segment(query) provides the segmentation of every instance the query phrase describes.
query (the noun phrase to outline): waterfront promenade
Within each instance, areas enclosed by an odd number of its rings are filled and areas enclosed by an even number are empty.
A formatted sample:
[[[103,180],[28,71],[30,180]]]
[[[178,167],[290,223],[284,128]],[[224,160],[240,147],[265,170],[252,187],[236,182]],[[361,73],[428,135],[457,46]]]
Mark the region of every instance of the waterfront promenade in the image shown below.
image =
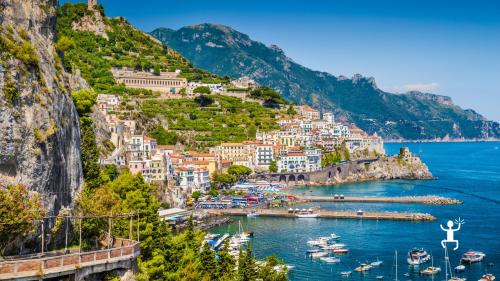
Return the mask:
[[[32,280],[55,279],[82,280],[86,277],[92,274],[110,271],[116,269],[132,269],[136,267],[136,260],[140,252],[140,242],[126,239],[116,239],[111,248],[85,252],[80,252],[79,249],[74,249],[66,253],[49,252],[40,257],[14,258],[0,261],[0,280],[16,280],[23,281]]]
[[[459,200],[454,199],[445,197],[432,195],[424,196],[402,196],[398,197],[372,196],[344,196],[340,195],[332,196],[302,196],[298,195],[300,196],[295,196],[300,203],[305,202],[343,202],[366,203],[392,203],[415,204],[445,205],[458,204],[462,204],[463,202]]]
[[[421,213],[384,212],[364,212],[360,213],[353,211],[332,211],[318,210],[319,218],[332,219],[357,219],[380,220],[418,221],[436,221],[435,217],[429,214]],[[282,217],[297,218],[295,213],[290,213],[285,209],[257,209],[255,210],[260,216],[277,217]],[[206,211],[213,215],[240,216],[244,216],[250,212],[250,209],[211,209]]]

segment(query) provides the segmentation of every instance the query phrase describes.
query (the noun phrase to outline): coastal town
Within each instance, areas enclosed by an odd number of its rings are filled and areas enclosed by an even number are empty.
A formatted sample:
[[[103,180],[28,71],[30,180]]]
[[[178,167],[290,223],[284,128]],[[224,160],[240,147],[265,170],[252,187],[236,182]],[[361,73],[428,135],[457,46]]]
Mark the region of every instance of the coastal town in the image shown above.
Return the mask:
[[[377,157],[385,154],[382,139],[375,135],[370,135],[353,125],[336,122],[332,112],[322,112],[307,105],[293,106],[294,115],[277,118],[276,123],[280,129],[265,131],[257,131],[255,138],[238,143],[221,143],[213,147],[209,147],[201,151],[191,149],[180,144],[170,145],[159,145],[156,139],[136,129],[138,121],[134,119],[125,117],[131,115],[124,107],[125,102],[119,95],[107,94],[98,94],[96,106],[105,121],[105,128],[109,133],[109,139],[114,149],[100,159],[100,164],[111,164],[128,168],[131,173],[142,175],[147,182],[157,185],[174,206],[185,206],[187,198],[194,193],[206,193],[210,191],[214,177],[227,174],[231,167],[246,167],[251,174],[274,173],[307,173],[321,171],[325,166],[333,164],[325,162],[324,157],[342,147],[344,154],[337,161],[348,161],[352,155],[361,155]],[[187,97],[194,98],[201,95],[196,89],[208,89],[211,94],[235,96],[244,99],[249,99],[248,94],[257,84],[247,76],[234,80],[229,85],[189,82],[176,76],[181,72],[163,73],[155,76],[151,73],[115,70],[116,78],[128,87],[154,90],[161,93],[159,99],[169,99],[184,98],[178,93],[185,92]],[[239,179],[225,184],[225,190],[238,184]],[[303,178],[297,181],[305,183]],[[267,185],[274,184],[268,181]]]

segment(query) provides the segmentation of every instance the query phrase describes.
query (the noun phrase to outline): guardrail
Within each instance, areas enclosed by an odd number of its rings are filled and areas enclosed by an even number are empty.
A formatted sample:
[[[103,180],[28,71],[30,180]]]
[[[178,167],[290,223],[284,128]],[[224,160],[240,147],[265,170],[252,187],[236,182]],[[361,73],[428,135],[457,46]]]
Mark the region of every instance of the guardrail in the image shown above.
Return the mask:
[[[20,278],[31,279],[30,277],[43,278],[43,277],[58,276],[74,274],[77,270],[103,264],[115,263],[136,258],[140,253],[140,242],[126,239],[116,239],[112,248],[86,252],[72,253],[46,257],[27,259],[0,261],[0,280],[8,280]]]

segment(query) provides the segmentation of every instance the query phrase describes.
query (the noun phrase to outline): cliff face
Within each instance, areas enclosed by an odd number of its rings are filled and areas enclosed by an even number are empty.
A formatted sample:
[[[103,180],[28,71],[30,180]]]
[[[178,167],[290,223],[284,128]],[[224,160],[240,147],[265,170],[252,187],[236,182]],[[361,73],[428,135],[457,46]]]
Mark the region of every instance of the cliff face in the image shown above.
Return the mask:
[[[32,191],[38,192],[44,196],[45,208],[52,214],[56,214],[61,207],[71,205],[75,194],[82,184],[82,172],[80,156],[80,140],[78,116],[71,98],[71,89],[86,86],[79,78],[65,74],[54,46],[54,38],[56,0],[0,0],[0,119],[0,185],[8,183],[23,183]]]

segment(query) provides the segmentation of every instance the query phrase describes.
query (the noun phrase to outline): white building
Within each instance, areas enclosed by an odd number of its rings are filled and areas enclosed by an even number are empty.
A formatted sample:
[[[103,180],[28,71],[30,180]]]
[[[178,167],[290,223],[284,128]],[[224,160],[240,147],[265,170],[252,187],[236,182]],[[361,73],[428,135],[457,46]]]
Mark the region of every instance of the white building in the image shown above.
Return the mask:
[[[329,123],[334,123],[334,114],[331,112],[324,112],[323,115],[323,120],[328,122]]]
[[[200,168],[197,168],[191,165],[187,165],[179,168],[178,171],[178,178],[179,182],[178,185],[184,188],[187,188],[188,192],[193,192],[197,191],[204,192],[208,191],[210,187],[210,179],[208,170]]]
[[[290,152],[285,155],[280,157],[277,162],[278,170],[280,172],[306,172],[306,170],[307,156],[302,152]]]
[[[214,84],[216,83],[209,83],[193,82],[189,82],[187,88],[187,93],[188,95],[192,95],[194,94],[193,90],[199,87],[207,87],[209,88],[211,93],[213,93],[217,94],[222,93],[224,89],[222,84],[220,83]]]

